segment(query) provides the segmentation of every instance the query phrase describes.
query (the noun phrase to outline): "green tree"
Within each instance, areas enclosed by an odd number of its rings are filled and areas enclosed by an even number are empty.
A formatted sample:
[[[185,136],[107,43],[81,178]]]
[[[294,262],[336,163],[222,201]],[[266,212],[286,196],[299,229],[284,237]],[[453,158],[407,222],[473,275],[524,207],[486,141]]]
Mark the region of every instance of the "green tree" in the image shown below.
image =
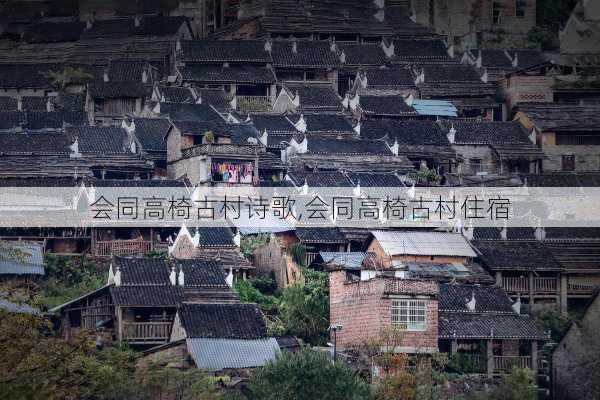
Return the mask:
[[[351,400],[368,399],[369,391],[367,384],[363,381],[351,370],[341,363],[333,363],[326,354],[305,349],[296,353],[285,352],[279,355],[276,360],[257,370],[250,380],[249,388],[252,399],[269,400],[289,399],[304,400],[322,399],[327,400]]]
[[[529,41],[538,46],[543,50],[553,50],[559,47],[558,32],[568,19],[576,3],[576,0],[537,0],[536,7],[536,26],[529,31],[528,36]]]
[[[69,85],[74,84],[84,84],[94,78],[93,75],[86,72],[81,68],[75,68],[68,66],[59,71],[53,71],[51,70],[40,73],[46,78],[49,79],[50,83],[57,89],[64,91]]]
[[[284,289],[279,308],[281,320],[288,334],[299,337],[310,344],[317,345],[325,344],[327,339],[327,330],[329,326],[329,287],[328,274],[323,272],[316,271],[304,268],[303,272],[305,276],[305,285],[296,284]]]

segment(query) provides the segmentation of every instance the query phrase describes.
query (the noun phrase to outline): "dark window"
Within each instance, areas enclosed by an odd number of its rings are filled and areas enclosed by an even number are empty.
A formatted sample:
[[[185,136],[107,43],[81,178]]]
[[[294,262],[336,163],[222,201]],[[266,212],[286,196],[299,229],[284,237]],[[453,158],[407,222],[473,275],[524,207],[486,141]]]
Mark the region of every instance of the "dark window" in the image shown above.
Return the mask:
[[[575,156],[573,155],[563,155],[562,158],[562,170],[565,171],[574,171],[575,169]]]
[[[492,4],[492,10],[493,24],[499,24],[500,22],[501,6],[499,2],[500,1],[493,1]]]
[[[477,158],[470,158],[469,161],[471,168],[472,173],[475,174],[482,171],[482,160]]]
[[[525,15],[525,4],[526,6],[525,0],[516,0],[515,3],[515,13],[516,17],[524,17]]]

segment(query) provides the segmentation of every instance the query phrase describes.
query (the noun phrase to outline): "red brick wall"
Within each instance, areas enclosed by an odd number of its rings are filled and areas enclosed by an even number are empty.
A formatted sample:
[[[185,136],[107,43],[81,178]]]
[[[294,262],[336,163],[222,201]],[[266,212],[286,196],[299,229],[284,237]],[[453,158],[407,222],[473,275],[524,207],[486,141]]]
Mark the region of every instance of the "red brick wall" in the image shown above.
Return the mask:
[[[335,271],[330,274],[330,324],[344,326],[337,334],[337,345],[341,348],[359,345],[375,341],[380,337],[382,331],[391,327],[391,296],[416,297],[423,298],[427,303],[427,326],[426,331],[418,332],[408,332],[403,333],[402,347],[411,348],[417,351],[427,348],[437,348],[437,301],[431,292],[437,292],[437,286],[435,282],[402,280],[395,280],[394,285],[386,284],[386,280],[378,278],[365,281],[346,282],[346,273],[342,271]],[[388,295],[390,287],[402,289]]]

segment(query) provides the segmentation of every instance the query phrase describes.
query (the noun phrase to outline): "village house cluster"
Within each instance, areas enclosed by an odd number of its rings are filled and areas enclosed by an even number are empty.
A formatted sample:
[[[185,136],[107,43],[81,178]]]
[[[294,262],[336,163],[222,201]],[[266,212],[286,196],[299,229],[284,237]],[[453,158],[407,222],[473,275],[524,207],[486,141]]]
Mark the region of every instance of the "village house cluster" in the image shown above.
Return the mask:
[[[362,188],[428,186],[579,187],[600,186],[600,89],[593,79],[599,68],[599,2],[580,0],[562,33],[560,55],[524,48],[484,48],[485,39],[501,28],[520,40],[535,23],[535,1],[484,1],[478,15],[470,12],[475,2],[451,1],[441,8],[438,1],[174,1],[147,8],[145,2],[107,1],[46,1],[6,1],[3,14],[11,16],[0,30],[0,187],[164,188],[239,187],[287,187],[307,192],[318,187]],[[125,343],[145,350],[149,358],[175,354],[183,365],[206,369],[244,371],[265,364],[281,350],[296,346],[295,339],[269,336],[259,307],[241,303],[232,286],[237,279],[274,274],[279,288],[302,281],[302,270],[291,254],[297,243],[306,249],[304,265],[330,273],[330,323],[336,334],[336,346],[342,351],[376,337],[383,328],[396,327],[406,331],[399,352],[457,354],[469,359],[474,373],[497,375],[516,365],[551,375],[541,350],[550,338],[528,315],[537,308],[555,307],[563,313],[582,309],[595,297],[596,318],[570,330],[554,359],[554,388],[568,393],[573,379],[565,371],[583,355],[565,350],[586,338],[585,324],[598,325],[596,287],[600,285],[600,228],[508,227],[400,230],[294,225],[285,220],[263,222],[256,229],[233,219],[218,227],[189,226],[61,227],[60,215],[72,206],[58,201],[45,207],[58,217],[55,228],[0,228],[0,238],[29,249],[25,268],[0,260],[1,276],[27,280],[44,275],[43,254],[89,255],[111,261],[104,287],[53,309],[65,338],[82,329],[95,330],[101,343]],[[268,233],[272,239],[247,259],[240,250],[241,237]],[[165,258],[145,258],[149,252],[170,256]],[[22,311],[17,305],[2,302],[2,307]]]

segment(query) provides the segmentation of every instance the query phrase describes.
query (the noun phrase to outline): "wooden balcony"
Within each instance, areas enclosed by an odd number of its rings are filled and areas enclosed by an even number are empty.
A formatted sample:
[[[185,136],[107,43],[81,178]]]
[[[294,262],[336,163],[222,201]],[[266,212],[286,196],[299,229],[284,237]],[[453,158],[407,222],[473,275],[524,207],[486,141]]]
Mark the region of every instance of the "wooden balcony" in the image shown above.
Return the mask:
[[[567,293],[570,295],[591,295],[597,287],[593,285],[580,284],[568,283],[567,288]]]
[[[166,252],[168,248],[168,244],[142,240],[132,239],[134,240],[122,240],[100,241],[95,241],[93,251],[94,255],[102,257],[110,257],[113,255],[122,256],[143,255],[151,251],[162,251]]]
[[[271,111],[272,107],[271,101],[269,96],[252,96],[236,95],[237,109],[240,111],[261,111],[265,112],[267,111]]]
[[[318,252],[306,252],[305,261],[305,265],[308,266],[312,263],[319,254]]]
[[[509,372],[513,367],[524,368],[531,368],[531,356],[494,356],[494,374]]]
[[[170,337],[172,322],[168,321],[162,322],[122,322],[122,340],[125,341],[135,343],[160,343],[167,342]]]
[[[98,327],[98,323],[103,322],[109,320],[114,317],[115,313],[114,305],[108,303],[107,305],[89,306],[81,309],[81,324],[82,328],[87,329],[95,329]]]
[[[530,290],[530,282],[528,277],[502,277],[502,286],[507,293],[514,294],[528,295]],[[533,282],[533,292],[538,295],[549,294],[557,294],[559,291],[559,278],[555,277],[534,277]]]

